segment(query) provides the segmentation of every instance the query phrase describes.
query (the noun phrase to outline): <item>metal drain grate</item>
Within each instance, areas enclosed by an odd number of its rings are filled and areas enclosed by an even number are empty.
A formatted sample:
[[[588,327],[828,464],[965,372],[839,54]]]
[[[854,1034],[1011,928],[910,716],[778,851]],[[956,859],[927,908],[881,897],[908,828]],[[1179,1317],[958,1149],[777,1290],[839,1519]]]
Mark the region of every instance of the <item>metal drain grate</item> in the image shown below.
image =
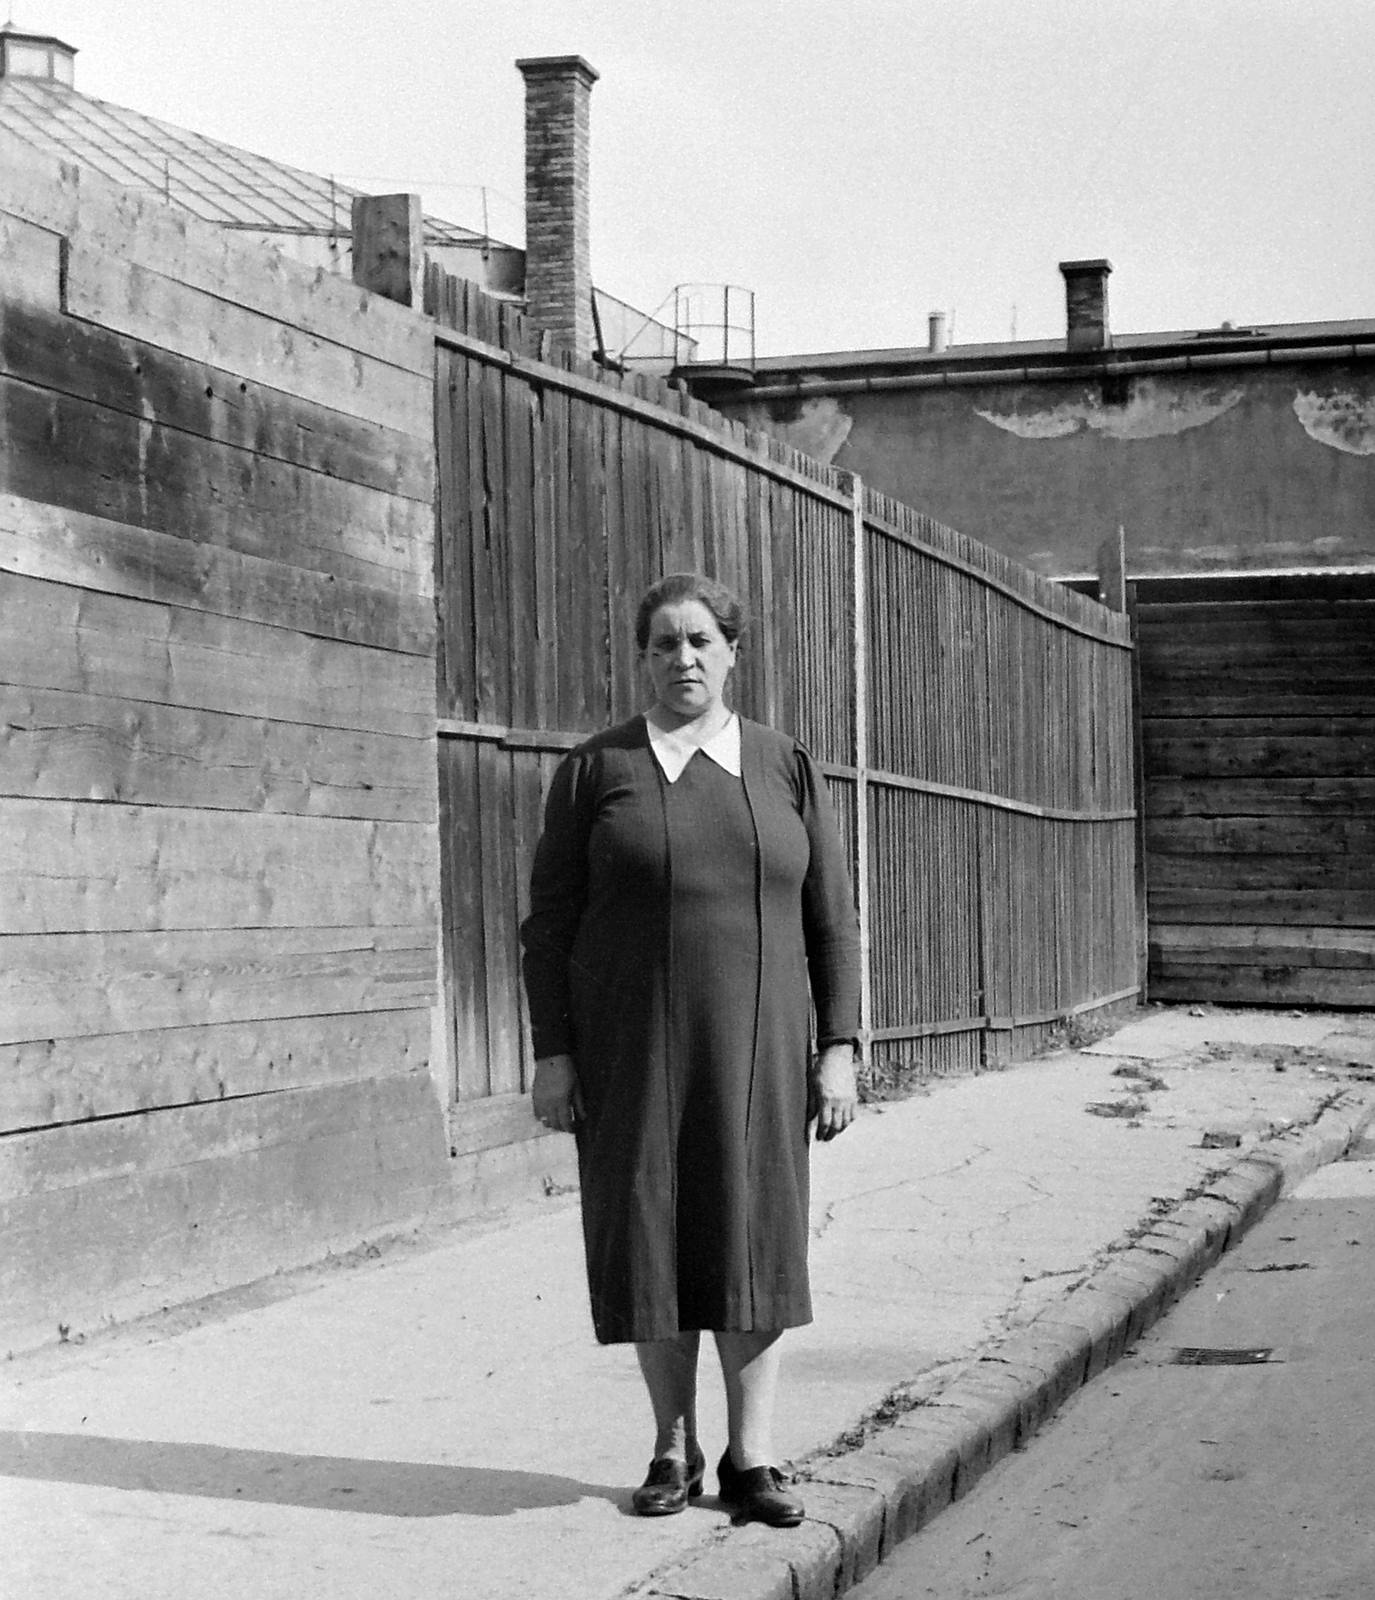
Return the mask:
[[[1180,1347],[1175,1350],[1172,1364],[1202,1366],[1241,1365],[1264,1364],[1270,1361],[1274,1347],[1225,1348],[1211,1347]]]

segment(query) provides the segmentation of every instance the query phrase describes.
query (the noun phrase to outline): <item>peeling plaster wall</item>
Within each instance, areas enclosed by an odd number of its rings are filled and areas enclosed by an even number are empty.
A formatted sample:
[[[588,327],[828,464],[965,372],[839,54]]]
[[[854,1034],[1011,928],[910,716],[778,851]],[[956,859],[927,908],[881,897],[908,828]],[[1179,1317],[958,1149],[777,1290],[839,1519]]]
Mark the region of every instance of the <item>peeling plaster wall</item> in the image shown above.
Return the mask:
[[[1141,573],[1375,564],[1375,371],[1370,363],[1332,362],[1192,375],[1123,377],[1108,380],[894,390],[722,407],[827,461],[860,473],[866,482],[1050,575],[1091,571],[1101,539],[1123,524],[1132,568]]]
[[[1375,455],[1375,396],[1350,389],[1332,389],[1327,394],[1305,389],[1294,396],[1293,410],[1307,434],[1317,442],[1354,455],[1366,456]]]
[[[829,465],[848,440],[854,421],[842,405],[849,397],[820,396],[800,402],[783,402],[768,406],[755,406],[739,409],[722,406],[717,402],[719,408],[744,417],[750,426],[767,429],[793,447]]]
[[[1060,438],[1090,430],[1118,440],[1159,438],[1207,425],[1240,403],[1245,391],[1240,387],[1192,389],[1180,384],[1145,378],[1134,381],[1126,403],[1111,403],[1103,398],[1101,384],[1085,385],[1078,396],[1049,405],[1034,403],[1000,410],[974,407],[976,416],[1025,439]]]

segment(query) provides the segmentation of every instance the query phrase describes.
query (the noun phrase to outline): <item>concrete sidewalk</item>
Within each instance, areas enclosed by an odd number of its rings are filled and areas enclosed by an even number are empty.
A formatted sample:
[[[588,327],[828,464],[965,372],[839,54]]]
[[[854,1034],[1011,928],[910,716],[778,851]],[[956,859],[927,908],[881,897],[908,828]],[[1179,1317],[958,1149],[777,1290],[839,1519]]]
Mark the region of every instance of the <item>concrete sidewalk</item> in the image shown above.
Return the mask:
[[[453,1229],[261,1292],[8,1363],[0,1396],[0,1523],[8,1534],[0,1581],[4,1600],[219,1600],[418,1600],[449,1596],[502,1600],[602,1600],[629,1594],[736,1600],[837,1592],[947,1500],[1106,1360],[1272,1198],[1282,1178],[1340,1154],[1375,1110],[1375,1016],[1154,1010],[1107,1041],[990,1076],[941,1082],[914,1099],[866,1109],[850,1133],[815,1152],[813,1274],[817,1321],[787,1339],[778,1444],[802,1472],[810,1519],[795,1531],[734,1528],[711,1495],[680,1517],[648,1522],[629,1514],[629,1491],[647,1464],[651,1434],[632,1351],[595,1346],[587,1313],[575,1199],[563,1195],[494,1224]],[[704,1352],[702,1440],[713,1464],[725,1435],[714,1359]]]

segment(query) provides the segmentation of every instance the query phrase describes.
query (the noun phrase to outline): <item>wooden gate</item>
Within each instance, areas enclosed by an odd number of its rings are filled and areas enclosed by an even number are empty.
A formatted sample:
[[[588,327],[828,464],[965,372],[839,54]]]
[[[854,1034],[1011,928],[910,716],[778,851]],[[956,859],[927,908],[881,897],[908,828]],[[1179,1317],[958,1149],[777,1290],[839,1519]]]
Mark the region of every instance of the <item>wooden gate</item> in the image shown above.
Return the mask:
[[[824,767],[851,853],[868,951],[866,1067],[871,1079],[967,1069],[1034,1050],[1057,1020],[1137,993],[1130,703],[1131,653],[1128,621],[761,434],[750,432],[656,381],[557,360],[520,319],[464,283],[430,269],[425,308],[437,317],[441,793],[447,953],[456,1074],[454,1148],[467,1152],[536,1133],[524,1096],[532,1070],[518,978],[517,932],[545,788],[561,755],[589,733],[644,707],[631,629],[638,595],[664,572],[694,568],[718,576],[743,595],[753,619],[734,685],[739,710],[801,737]]]
[[[1375,574],[1234,579],[1143,580],[1138,586],[1147,803],[1151,995],[1157,999],[1358,1006],[1375,1004]]]

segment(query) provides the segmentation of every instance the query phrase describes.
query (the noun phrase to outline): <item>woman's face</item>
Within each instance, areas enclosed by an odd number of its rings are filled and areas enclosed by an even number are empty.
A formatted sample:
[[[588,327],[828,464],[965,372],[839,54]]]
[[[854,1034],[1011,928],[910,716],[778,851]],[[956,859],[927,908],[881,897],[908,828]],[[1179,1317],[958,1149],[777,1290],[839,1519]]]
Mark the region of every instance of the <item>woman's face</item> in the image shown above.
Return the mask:
[[[648,641],[643,657],[660,710],[683,722],[703,716],[719,705],[727,679],[736,659],[737,645],[727,642],[710,610],[697,600],[661,606],[651,616]]]

